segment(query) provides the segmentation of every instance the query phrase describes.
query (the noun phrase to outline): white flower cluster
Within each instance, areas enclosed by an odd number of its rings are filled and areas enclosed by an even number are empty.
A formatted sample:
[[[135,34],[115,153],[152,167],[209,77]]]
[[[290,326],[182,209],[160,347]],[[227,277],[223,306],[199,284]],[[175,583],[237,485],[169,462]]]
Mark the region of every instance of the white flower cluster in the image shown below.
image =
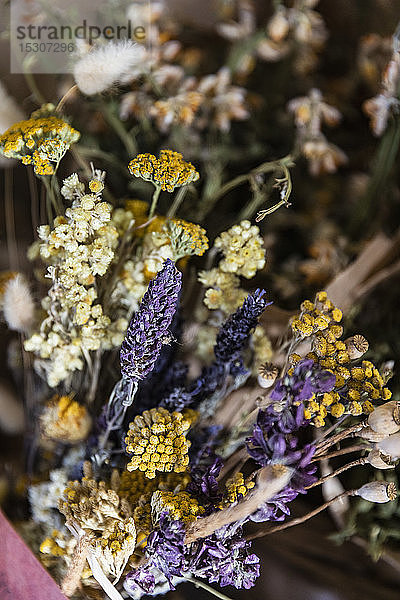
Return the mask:
[[[214,247],[221,251],[224,257],[219,264],[219,269],[226,273],[233,273],[239,276],[243,276],[248,279],[252,278],[258,270],[262,269],[265,265],[265,251],[263,248],[263,240],[259,233],[259,228],[248,221],[244,220],[239,224],[232,227],[227,231],[222,233],[214,242]]]
[[[62,191],[65,198],[73,201],[71,207],[66,210],[65,217],[56,217],[53,230],[47,225],[39,227],[39,236],[42,241],[39,252],[42,259],[50,264],[46,277],[52,278],[52,285],[42,304],[48,315],[41,325],[40,331],[33,334],[25,343],[25,349],[34,352],[38,357],[35,368],[47,378],[48,384],[53,387],[68,377],[73,371],[82,369],[84,365],[83,357],[87,351],[112,348],[121,344],[127,324],[126,319],[119,319],[112,324],[108,316],[104,315],[102,306],[97,301],[97,291],[96,278],[105,275],[114,257],[114,253],[119,237],[117,229],[111,222],[111,206],[102,200],[101,193],[104,187],[104,173],[95,170],[89,185],[91,193],[86,194],[84,184],[80,182],[77,175],[73,174],[64,181]]]

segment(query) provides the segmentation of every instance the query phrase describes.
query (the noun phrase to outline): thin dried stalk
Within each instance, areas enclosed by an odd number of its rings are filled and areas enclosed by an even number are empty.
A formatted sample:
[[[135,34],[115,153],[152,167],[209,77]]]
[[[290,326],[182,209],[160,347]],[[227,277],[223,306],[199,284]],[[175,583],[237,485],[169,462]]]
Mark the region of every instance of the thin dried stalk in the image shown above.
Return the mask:
[[[68,597],[72,596],[79,585],[81,574],[85,565],[90,549],[90,537],[84,534],[78,541],[68,570],[62,582],[61,587],[62,592]]]
[[[216,513],[193,522],[188,528],[185,537],[185,543],[190,544],[198,539],[205,538],[224,526],[245,518],[256,511],[259,507],[278,493],[289,483],[293,470],[283,465],[269,465],[261,470],[257,478],[257,483],[256,487],[234,506],[228,507]]]

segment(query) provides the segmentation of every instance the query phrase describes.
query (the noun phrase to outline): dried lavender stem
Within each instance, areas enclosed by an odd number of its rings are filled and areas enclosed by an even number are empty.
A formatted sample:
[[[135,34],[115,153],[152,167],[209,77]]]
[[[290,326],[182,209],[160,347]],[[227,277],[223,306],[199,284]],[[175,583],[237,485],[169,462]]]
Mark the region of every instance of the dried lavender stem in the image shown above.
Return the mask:
[[[222,600],[231,600],[229,597],[216,590],[210,586],[206,584],[200,580],[190,577],[185,577],[185,579],[189,582],[193,583],[196,588],[201,588],[207,591],[218,598]]]
[[[90,547],[90,537],[84,534],[78,541],[72,559],[70,566],[61,584],[61,591],[68,597],[72,596],[79,584],[82,571],[85,565]]]
[[[364,445],[354,445],[349,447],[338,450],[329,454],[322,455],[315,457],[312,458],[311,462],[313,462],[321,460],[328,460],[332,458],[354,452],[369,449]]]
[[[323,477],[314,483],[306,487],[305,489],[310,489],[317,486],[322,484],[328,480],[356,466],[361,465],[365,465],[367,461],[366,458],[360,458],[353,461],[343,466]]]
[[[198,519],[189,525],[185,537],[185,543],[189,544],[198,539],[204,538],[210,535],[215,531],[226,525],[245,518],[256,511],[260,506],[274,496],[288,484],[292,475],[293,470],[283,465],[269,465],[260,471],[257,480],[257,486],[240,501],[234,506],[228,507],[216,513],[206,517]]]
[[[337,501],[344,499],[345,497],[352,496],[356,495],[357,490],[349,490],[333,498],[314,510],[301,517],[297,518],[278,526],[270,528],[269,530],[265,531],[258,532],[252,535],[246,536],[246,540],[251,540],[256,539],[260,537],[286,529],[293,526],[298,525],[306,521],[315,516],[324,510]]]

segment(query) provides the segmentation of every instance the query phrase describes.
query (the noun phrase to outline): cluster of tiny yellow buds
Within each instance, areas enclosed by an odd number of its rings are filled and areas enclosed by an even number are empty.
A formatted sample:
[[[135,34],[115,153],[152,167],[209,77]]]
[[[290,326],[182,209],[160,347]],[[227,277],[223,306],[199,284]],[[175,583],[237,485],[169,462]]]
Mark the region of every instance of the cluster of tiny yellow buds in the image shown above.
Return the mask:
[[[87,410],[84,406],[73,400],[71,396],[55,396],[45,408],[41,418],[41,426],[43,434],[48,438],[68,443],[77,443],[86,439],[91,427],[91,418]]]
[[[107,537],[102,536],[100,544],[104,551],[107,547],[111,552],[114,555],[122,551],[126,545],[132,546],[132,554],[135,547],[136,534],[133,524],[133,519],[129,519],[126,524],[120,521],[115,521],[113,528],[108,534]]]
[[[172,192],[175,188],[183,186],[195,181],[199,178],[199,174],[191,163],[185,161],[180,153],[170,150],[161,150],[158,160],[153,154],[139,154],[129,163],[128,168],[131,174],[135,176],[151,182],[157,187],[162,190]]]
[[[184,491],[176,493],[157,490],[153,495],[151,500],[152,510],[155,516],[154,520],[157,521],[157,517],[164,511],[168,511],[173,520],[180,520],[187,524],[195,520],[199,516],[203,514],[205,509],[200,505],[197,500],[188,493]]]
[[[202,256],[208,248],[208,240],[205,229],[196,224],[185,221],[181,219],[169,219],[165,225],[165,229],[169,236],[175,261],[186,256],[195,255]]]
[[[342,320],[342,313],[340,309],[336,308],[332,302],[327,297],[326,292],[318,292],[315,303],[307,300],[301,304],[301,313],[293,319],[291,325],[293,332],[301,338],[305,338],[328,329],[330,325],[338,324]],[[330,336],[327,336],[329,340],[341,337],[343,330],[339,324],[330,331]]]
[[[214,242],[214,247],[223,252],[223,258],[219,264],[219,269],[224,272],[229,273],[233,273],[239,276],[243,276],[248,279],[254,277],[257,271],[263,268],[265,264],[265,250],[263,247],[263,240],[259,233],[259,228],[245,220],[221,234]]]
[[[355,367],[352,361],[357,359],[368,350],[368,342],[362,335],[356,335],[344,341],[340,339],[343,334],[343,329],[339,324],[342,314],[328,299],[325,292],[321,292],[317,295],[315,304],[305,300],[301,306],[302,312],[292,325],[295,331],[300,331],[303,337],[312,336],[312,351],[307,354],[305,358],[310,359],[322,369],[332,372],[335,376],[335,386],[333,391],[310,399],[305,405],[305,417],[312,420],[313,424],[318,427],[325,425],[325,418],[329,412],[334,418],[339,418],[344,414],[350,414],[354,416],[371,413],[374,409],[372,402],[389,400],[391,396],[390,390],[385,387],[385,381],[377,368],[369,361],[362,361],[361,365]],[[326,327],[315,330],[315,322],[321,313],[328,316],[329,321]],[[302,358],[297,354],[292,354],[289,358],[293,366]],[[294,371],[291,367],[289,374]]]
[[[226,481],[224,497],[219,507],[222,509],[223,508],[243,498],[255,485],[254,481],[245,481],[244,478],[243,473],[238,472]]]
[[[53,535],[48,537],[44,539],[40,545],[40,553],[58,557],[66,555],[66,550],[60,546],[54,538],[58,532],[54,529]]]
[[[145,473],[146,477],[151,479],[155,477],[156,471],[181,473],[185,471],[189,463],[188,451],[190,443],[184,436],[196,418],[196,411],[186,410],[182,413],[175,411],[171,413],[163,408],[153,408],[135,417],[134,421],[130,423],[128,432],[125,439],[127,452],[134,455],[126,467],[130,471],[139,470]]]
[[[54,172],[51,162],[59,162],[72,143],[76,142],[80,136],[79,132],[70,127],[68,123],[54,116],[42,116],[38,115],[17,123],[0,136],[0,150],[6,157],[19,159],[25,164],[33,164],[35,172],[39,176],[50,175]]]

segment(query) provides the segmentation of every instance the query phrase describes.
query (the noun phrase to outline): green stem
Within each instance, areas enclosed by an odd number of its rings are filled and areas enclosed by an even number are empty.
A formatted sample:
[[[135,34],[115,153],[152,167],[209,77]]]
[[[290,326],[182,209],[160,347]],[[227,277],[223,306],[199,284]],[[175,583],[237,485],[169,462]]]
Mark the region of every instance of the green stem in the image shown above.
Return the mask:
[[[189,582],[193,583],[196,588],[201,588],[207,591],[218,598],[222,600],[231,600],[229,597],[220,592],[216,590],[210,586],[199,580],[191,577],[185,577],[185,579]]]
[[[158,199],[161,191],[161,189],[159,186],[155,186],[155,189],[153,194],[151,206],[149,214],[149,218],[150,220],[153,216],[154,215],[157,204]]]
[[[104,104],[104,114],[110,126],[112,127],[123,143],[127,151],[130,156],[135,156],[137,153],[137,146],[133,137],[129,135],[124,126],[122,122],[119,118],[114,112],[112,108],[109,104]]]
[[[31,92],[35,98],[37,102],[41,105],[46,103],[46,100],[40,91],[36,84],[36,82],[32,74],[29,70],[24,70],[24,76],[28,86]]]
[[[182,186],[177,193],[169,210],[166,217],[170,218],[174,216],[182,203],[187,192],[188,186]]]

